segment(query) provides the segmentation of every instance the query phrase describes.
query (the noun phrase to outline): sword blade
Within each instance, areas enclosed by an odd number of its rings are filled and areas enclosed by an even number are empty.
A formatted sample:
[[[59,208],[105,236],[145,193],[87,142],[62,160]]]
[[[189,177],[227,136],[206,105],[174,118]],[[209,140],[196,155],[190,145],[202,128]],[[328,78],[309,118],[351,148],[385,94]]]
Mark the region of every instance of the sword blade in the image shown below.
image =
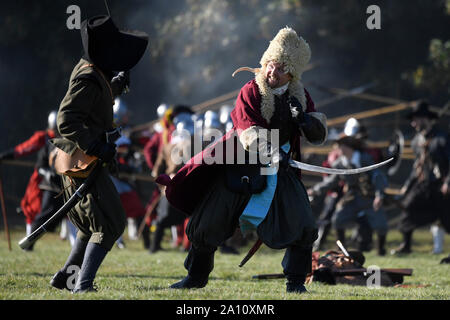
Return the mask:
[[[364,167],[352,169],[341,169],[329,168],[318,166],[308,164],[300,162],[290,159],[289,161],[289,165],[295,168],[304,170],[312,172],[316,172],[320,173],[331,174],[346,175],[357,174],[373,170],[387,164],[394,159],[392,158],[384,161],[376,164]]]

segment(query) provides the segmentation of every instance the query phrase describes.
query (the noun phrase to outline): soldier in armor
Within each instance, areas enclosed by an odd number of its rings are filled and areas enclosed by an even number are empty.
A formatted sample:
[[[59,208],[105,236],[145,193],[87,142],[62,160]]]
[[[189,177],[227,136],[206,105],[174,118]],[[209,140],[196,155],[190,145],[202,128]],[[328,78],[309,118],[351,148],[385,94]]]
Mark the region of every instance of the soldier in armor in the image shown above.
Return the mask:
[[[436,125],[437,114],[431,111],[427,102],[421,101],[414,106],[413,110],[407,117],[411,122],[411,126],[415,129],[416,133],[411,143],[412,148],[416,156],[410,176],[402,187],[402,219],[400,225],[400,230],[403,236],[403,241],[399,247],[391,252],[394,254],[407,254],[411,252],[413,231],[417,228],[438,221],[446,231],[450,233],[450,213],[448,209],[450,205],[449,189],[450,179],[450,141],[448,132],[440,130]]]
[[[115,125],[122,128],[122,135],[115,143],[117,146],[117,171],[118,175],[111,175],[111,179],[118,192],[127,217],[128,227],[128,235],[131,240],[138,240],[138,227],[141,223],[145,214],[145,209],[137,192],[135,184],[131,179],[119,176],[122,173],[127,175],[139,172],[139,167],[135,161],[132,145],[132,141],[130,138],[128,129],[130,117],[130,113],[122,98],[116,98],[113,108]],[[149,228],[144,228],[142,234],[144,249],[150,249],[150,232]],[[121,236],[117,242],[119,248],[124,247],[124,242]]]
[[[56,137],[58,133],[56,123],[56,111],[51,111],[48,116],[48,122],[47,129],[36,131],[30,138],[11,149],[4,151],[0,153],[0,160],[18,159],[38,152],[38,159],[36,165],[26,188],[25,194],[21,201],[21,207],[26,219],[26,234],[29,235],[41,224],[45,222],[44,218],[48,216],[58,205],[60,199],[53,201],[47,192],[44,199],[44,190],[50,190],[59,192],[60,188],[60,178],[53,175],[54,171],[49,164],[49,155],[52,147],[48,140]],[[39,221],[35,221],[37,215],[41,214]],[[32,247],[27,250],[32,250]]]
[[[345,244],[345,229],[357,223],[359,229],[357,241],[359,251],[369,251],[371,247],[373,229],[377,229],[378,233],[378,252],[381,256],[385,254],[385,243],[387,228],[387,222],[381,209],[382,202],[384,197],[384,190],[387,185],[387,180],[386,176],[379,168],[372,171],[355,175],[343,175],[345,176],[333,175],[327,176],[324,180],[308,190],[309,195],[316,196],[321,194],[329,190],[335,190],[340,188],[341,195],[336,202],[334,211],[332,215],[332,224],[336,230],[338,240]],[[364,166],[370,165],[374,163],[373,157],[369,153],[365,152],[361,140],[353,136],[349,136],[344,133],[337,141],[340,156],[330,165],[334,168],[358,168]]]
[[[337,211],[336,207],[339,202],[342,207],[341,201],[344,195],[344,188],[346,185],[346,178],[342,177],[338,179],[338,183],[328,184],[329,177],[325,177],[322,183],[308,191],[311,196],[318,196],[324,192],[321,190],[328,191],[324,201],[324,205],[319,220],[319,227],[318,238],[315,243],[314,249],[319,250],[325,241],[332,225],[333,217]],[[337,161],[342,155],[342,150],[341,145],[346,142],[345,137],[352,137],[351,143],[347,143],[347,147],[356,148],[353,152],[364,153],[365,158],[367,154],[371,157],[373,162],[378,162],[382,161],[383,156],[380,149],[370,148],[366,145],[367,133],[366,129],[356,118],[351,118],[346,121],[343,132],[336,138],[335,147],[328,156],[327,162],[323,165],[331,167],[337,165]],[[359,214],[366,216],[365,218],[361,217],[357,222],[356,238],[363,239],[367,243],[363,246],[360,242],[361,249],[368,250],[371,246],[371,231],[376,229],[378,236],[378,242],[377,247],[379,255],[385,255],[386,251],[385,248],[386,236],[388,229],[387,220],[383,208],[381,207],[375,211],[370,208]],[[387,177],[380,169],[370,174],[381,174],[386,182],[384,183],[387,187]],[[345,229],[338,230],[338,238],[344,238]],[[367,226],[366,219],[370,226],[370,230]],[[385,195],[382,191],[381,195]]]
[[[188,106],[175,106],[173,109],[173,124],[175,129],[171,134],[169,142],[163,146],[161,151],[158,155],[152,173],[153,176],[157,176],[163,173],[173,176],[192,155],[194,135],[194,124],[193,113]],[[150,253],[154,253],[162,249],[161,243],[164,235],[164,229],[176,226],[179,231],[177,229],[177,238],[180,244],[183,240],[186,215],[182,212],[171,205],[167,200],[164,194],[164,188],[162,188],[162,196],[158,204],[154,235],[151,242]],[[180,154],[180,158],[174,158],[174,153]]]

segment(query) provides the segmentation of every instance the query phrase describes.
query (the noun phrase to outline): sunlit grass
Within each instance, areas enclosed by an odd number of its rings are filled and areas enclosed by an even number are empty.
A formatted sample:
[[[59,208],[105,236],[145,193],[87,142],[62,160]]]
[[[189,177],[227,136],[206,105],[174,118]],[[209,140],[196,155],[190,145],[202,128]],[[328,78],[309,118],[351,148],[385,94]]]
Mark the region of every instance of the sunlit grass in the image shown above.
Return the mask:
[[[228,300],[255,299],[303,299],[385,299],[389,300],[402,299],[450,299],[450,265],[439,265],[439,261],[450,253],[450,236],[446,236],[444,255],[431,255],[432,241],[430,232],[425,229],[414,233],[414,253],[403,257],[395,257],[388,255],[381,257],[377,256],[375,250],[366,254],[365,266],[377,265],[383,268],[414,268],[413,276],[405,278],[405,284],[416,285],[429,285],[421,288],[386,288],[374,289],[344,285],[330,286],[317,283],[306,285],[310,294],[300,295],[285,293],[285,279],[267,280],[253,280],[252,276],[258,274],[282,272],[281,263],[284,251],[271,250],[263,246],[242,269],[237,266],[249,248],[241,248],[241,255],[225,255],[217,252],[215,258],[215,267],[205,288],[192,290],[173,290],[168,287],[183,278],[186,274],[183,264],[186,254],[172,248],[165,242],[166,251],[151,255],[143,250],[141,242],[126,240],[126,249],[113,248],[104,261],[97,275],[96,282],[99,288],[99,292],[73,296],[70,292],[56,290],[49,285],[50,278],[64,263],[71,248],[67,241],[61,241],[57,234],[47,234],[37,243],[33,252],[22,251],[16,243],[25,235],[21,230],[14,230],[11,235],[13,250],[9,252],[4,232],[0,232],[0,299],[149,299],[153,300],[174,299],[224,299]],[[388,236],[388,249],[395,248],[400,242],[400,234],[396,231],[391,231]]]

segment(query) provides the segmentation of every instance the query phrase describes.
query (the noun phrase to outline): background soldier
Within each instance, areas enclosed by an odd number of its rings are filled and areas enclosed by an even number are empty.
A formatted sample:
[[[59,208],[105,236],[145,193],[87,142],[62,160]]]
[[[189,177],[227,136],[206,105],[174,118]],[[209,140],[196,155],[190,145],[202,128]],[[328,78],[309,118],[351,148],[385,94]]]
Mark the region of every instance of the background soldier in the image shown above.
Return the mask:
[[[333,148],[323,165],[329,167],[335,166],[339,162],[333,163],[342,156],[342,149],[339,143],[346,136],[354,138],[353,143],[346,143],[355,152],[364,152],[364,157],[368,159],[366,155],[370,155],[375,163],[383,161],[383,155],[381,150],[376,148],[370,148],[367,144],[367,140],[368,136],[366,128],[360,122],[354,118],[350,118],[345,122],[344,130],[340,135],[338,134],[333,144]],[[331,228],[333,217],[336,212],[336,206],[342,198],[344,194],[343,190],[348,178],[354,180],[357,177],[341,177],[338,183],[329,184],[328,180],[334,178],[326,177],[323,182],[307,192],[315,198],[324,192],[316,192],[316,188],[322,189],[322,185],[326,187],[327,194],[324,200],[324,205],[319,220],[319,227],[318,238],[314,245],[314,251],[320,250]],[[385,244],[388,227],[386,218],[383,209],[379,208],[375,213],[373,210],[366,210],[364,214],[367,215],[367,219],[371,228],[377,231],[378,237],[378,252],[381,256],[385,254]],[[356,238],[362,239],[364,236],[358,233],[366,233],[370,232],[366,227],[365,218],[361,218],[362,224],[357,224],[362,230],[356,230]],[[379,170],[368,174],[372,175],[377,174],[382,174],[383,179],[387,179],[386,175]],[[343,238],[345,230],[340,230],[341,234],[340,237]],[[343,202],[339,203],[342,207]],[[375,182],[371,180],[370,184]],[[348,185],[346,188],[348,192]]]
[[[345,243],[345,229],[355,223],[359,226],[358,235],[358,250],[363,251],[367,251],[371,250],[372,230],[375,229],[378,231],[378,252],[381,256],[385,254],[385,244],[387,229],[387,221],[381,209],[382,202],[384,197],[384,190],[387,185],[387,180],[386,175],[379,169],[357,175],[348,175],[344,176],[334,175],[327,176],[323,181],[307,191],[312,196],[319,195],[329,190],[334,190],[342,185],[342,195],[336,204],[332,219],[332,223],[337,233],[337,238],[343,243]],[[340,154],[339,158],[330,165],[335,168],[356,168],[370,165],[374,163],[372,156],[363,150],[363,146],[360,139],[343,134],[341,138],[336,141],[339,147]]]
[[[119,177],[115,176],[115,172],[110,176],[118,192],[127,217],[129,239],[134,240],[138,240],[138,227],[141,223],[145,214],[145,209],[138,194],[136,185],[132,179],[121,177],[120,176],[121,173],[129,175],[140,171],[140,162],[135,160],[132,142],[128,129],[130,117],[130,113],[126,105],[120,98],[116,98],[113,108],[114,114],[114,124],[122,128],[122,135],[115,143],[117,146],[117,171]],[[149,228],[144,228],[142,234],[143,244],[145,249],[149,249],[150,245],[149,232]],[[125,247],[122,235],[116,243],[120,249]]]
[[[49,140],[56,137],[57,132],[56,121],[56,112],[52,111],[48,116],[48,125],[46,130],[41,130],[37,131],[27,140],[19,144],[13,148],[0,153],[0,160],[11,160],[21,158],[35,153],[45,148],[45,150],[38,156],[39,158],[26,188],[25,194],[21,201],[21,208],[26,218],[26,234],[29,235],[37,227],[32,227],[36,216],[42,211],[43,192],[40,186],[45,176],[38,171],[43,165],[45,170],[48,166],[48,161],[46,165],[43,160],[43,156],[47,155],[48,157]],[[50,204],[51,199],[46,196],[46,205]],[[31,248],[26,250],[32,250],[32,246]]]
[[[194,132],[194,128],[193,113],[188,106],[177,105],[173,107],[172,120],[175,130],[171,132],[169,142],[163,145],[162,149],[157,158],[152,172],[152,176],[158,176],[163,173],[173,177],[188,159],[192,156]],[[177,240],[182,244],[184,233],[184,222],[186,218],[185,214],[168,203],[162,189],[163,194],[158,204],[156,223],[156,228],[154,232],[154,236],[151,242],[150,252],[154,253],[162,249],[161,244],[164,234],[164,229],[177,226]],[[172,158],[175,152],[179,153],[180,157],[188,157],[181,161],[181,158],[177,159]]]
[[[394,254],[407,254],[411,252],[411,244],[413,231],[417,228],[434,222],[439,220],[443,228],[450,233],[450,213],[449,209],[450,203],[449,191],[450,175],[450,143],[449,134],[437,128],[436,121],[438,117],[436,113],[430,111],[428,103],[424,101],[421,101],[414,106],[413,110],[407,117],[411,122],[411,126],[416,130],[416,134],[411,143],[416,158],[409,178],[405,183],[402,189],[403,199],[402,198],[403,216],[400,225],[400,230],[403,236],[403,242],[399,247],[391,252]]]
[[[45,146],[38,152],[37,166],[39,174],[42,178],[38,188],[42,191],[42,200],[40,213],[35,218],[32,224],[31,233],[33,232],[53,215],[63,204],[61,193],[61,179],[57,174],[54,167],[54,161],[55,153],[53,152],[54,147],[47,138]],[[56,123],[57,111],[52,111],[49,116],[49,128],[53,128],[56,129]],[[53,224],[49,225],[47,230],[53,231],[56,227],[65,217],[61,216],[60,220],[56,220]],[[59,133],[55,129],[55,137],[59,137]],[[32,246],[27,250],[32,250],[34,246]]]
[[[146,49],[148,37],[145,33],[119,31],[109,16],[98,16],[82,22],[81,36],[85,54],[73,70],[66,95],[61,103],[58,114],[58,128],[62,138],[52,140],[56,147],[70,155],[80,150],[85,154],[96,157],[107,163],[113,159],[116,153],[116,145],[107,139],[106,132],[113,128],[113,110],[114,98],[122,93],[129,84],[129,70],[137,64]],[[76,242],[63,268],[55,274],[51,282],[52,286],[61,289],[68,288],[67,280],[70,275],[67,271],[68,267],[73,265],[81,267],[73,292],[94,291],[93,282],[96,273],[107,253],[124,231],[126,220],[119,196],[110,178],[107,168],[103,167],[87,194],[68,214],[70,219],[79,229]],[[72,195],[85,179],[63,175],[64,194],[66,201]],[[113,72],[126,70],[114,77]]]

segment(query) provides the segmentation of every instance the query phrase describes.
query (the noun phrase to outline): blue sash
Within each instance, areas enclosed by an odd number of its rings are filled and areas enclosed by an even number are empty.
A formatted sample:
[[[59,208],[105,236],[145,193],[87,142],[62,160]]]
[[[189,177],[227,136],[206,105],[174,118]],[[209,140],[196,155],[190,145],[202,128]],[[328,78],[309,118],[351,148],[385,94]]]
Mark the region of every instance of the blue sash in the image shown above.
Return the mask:
[[[277,185],[277,173],[267,175],[267,186],[265,190],[258,194],[252,195],[246,207],[241,215],[239,219],[240,228],[243,235],[245,235],[253,230],[255,230],[258,226],[265,218],[271,205]],[[281,147],[286,153],[289,153],[290,145],[288,141],[286,144]]]

